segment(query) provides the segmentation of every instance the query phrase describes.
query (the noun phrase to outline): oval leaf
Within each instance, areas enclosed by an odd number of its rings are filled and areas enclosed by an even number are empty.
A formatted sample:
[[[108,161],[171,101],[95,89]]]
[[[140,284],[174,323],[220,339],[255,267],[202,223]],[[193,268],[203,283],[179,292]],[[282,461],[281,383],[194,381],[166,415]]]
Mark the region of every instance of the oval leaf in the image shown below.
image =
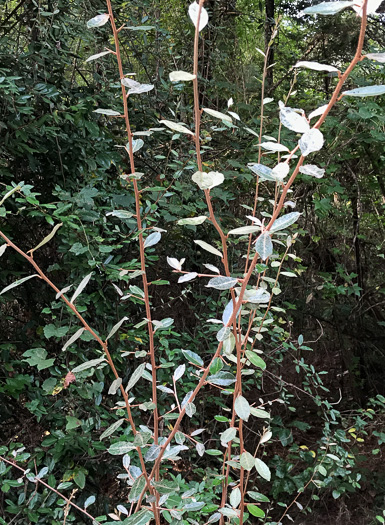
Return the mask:
[[[187,72],[181,71],[174,71],[169,74],[170,81],[174,82],[183,81],[190,81],[195,79],[196,75]]]
[[[248,421],[250,414],[250,406],[247,400],[242,396],[238,396],[235,402],[234,407],[236,413],[242,420],[247,421]]]
[[[269,467],[263,461],[256,457],[255,462],[255,466],[257,471],[261,477],[268,481],[270,481],[271,477],[271,473]]]
[[[273,246],[271,238],[269,232],[265,232],[259,236],[256,242],[255,247],[256,250],[263,261],[267,259],[273,252]]]
[[[248,471],[249,471],[254,467],[255,463],[254,457],[248,452],[246,451],[244,452],[243,452],[240,458],[240,463],[241,467]]]
[[[302,173],[306,175],[312,176],[316,178],[321,178],[325,175],[325,170],[315,165],[304,165],[299,168],[300,173]]]
[[[108,22],[109,18],[109,14],[104,13],[96,16],[91,19],[87,22],[87,27],[90,28],[100,27],[104,25]]]
[[[205,112],[211,116],[215,117],[216,118],[230,122],[232,122],[232,118],[228,115],[212,109],[206,108],[202,108],[204,112]]]
[[[385,94],[385,85],[375,85],[373,86],[368,86],[346,91],[341,94],[345,96],[362,97],[376,96]]]
[[[305,68],[318,71],[337,72],[339,71],[336,67],[318,63],[319,62],[303,61],[299,61],[293,66],[296,68]]]
[[[194,135],[191,131],[183,125],[167,120],[160,120],[159,122],[165,125],[172,130],[177,132],[179,133],[183,133],[187,134]]]
[[[192,176],[192,180],[198,185],[200,189],[205,190],[210,189],[223,183],[224,177],[222,173],[216,172],[211,172],[207,173],[198,171]]]
[[[198,3],[194,1],[189,7],[189,15],[195,27],[197,27],[198,21],[199,9],[199,5]],[[199,20],[199,32],[206,27],[207,24],[209,19],[207,10],[203,7],[201,9]]]
[[[319,151],[322,148],[324,141],[323,135],[318,129],[314,128],[304,134],[299,141],[299,145],[302,156],[306,156],[313,152]]]
[[[322,2],[319,4],[307,8],[302,11],[306,14],[333,15],[346,8],[350,7],[354,5],[354,1],[347,1],[342,0],[334,2]]]
[[[296,222],[301,214],[298,212],[291,212],[275,220],[271,228],[270,227],[270,232],[275,232],[286,228]]]
[[[161,237],[161,233],[159,232],[153,232],[155,233],[151,233],[146,239],[144,243],[144,248],[147,248],[155,245],[160,241]]]
[[[207,287],[211,287],[220,290],[226,290],[231,288],[235,286],[238,282],[239,281],[235,278],[223,276],[219,276],[221,277],[215,277],[211,279],[210,280],[206,286]]]
[[[222,258],[223,258],[223,255],[219,250],[205,242],[205,241],[198,240],[194,240],[194,243],[198,244],[201,248],[209,252]]]
[[[101,441],[112,434],[124,423],[125,419],[123,418],[115,422],[102,433],[99,439]]]

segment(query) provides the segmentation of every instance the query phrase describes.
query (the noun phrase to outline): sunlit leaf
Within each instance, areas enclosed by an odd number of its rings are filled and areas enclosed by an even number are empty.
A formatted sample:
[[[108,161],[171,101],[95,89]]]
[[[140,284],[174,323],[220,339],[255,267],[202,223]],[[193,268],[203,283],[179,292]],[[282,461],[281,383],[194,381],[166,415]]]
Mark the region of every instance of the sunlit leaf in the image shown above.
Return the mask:
[[[198,23],[199,8],[199,4],[195,1],[191,4],[190,4],[188,12],[191,20],[196,28]],[[202,31],[207,24],[209,19],[207,10],[203,7],[202,6],[199,21],[199,31]]]
[[[302,165],[299,169],[300,173],[302,173],[306,175],[312,176],[316,178],[321,178],[323,177],[325,173],[325,169],[319,168],[318,166],[314,165]]]
[[[6,249],[8,245],[6,244],[2,244],[4,245],[0,246],[0,257],[4,254]]]
[[[255,366],[260,368],[263,370],[267,369],[266,368],[266,364],[264,360],[258,356],[255,352],[250,350],[246,350],[246,356],[249,361]]]
[[[339,71],[336,67],[318,63],[319,62],[303,61],[299,61],[293,66],[296,68],[305,68],[318,71],[337,72]]]
[[[170,81],[174,82],[183,81],[190,81],[196,78],[196,75],[187,72],[181,71],[174,71],[169,74]]]
[[[322,115],[325,111],[327,109],[328,105],[327,104],[318,108],[309,114],[309,120],[310,120],[315,117],[318,116]]]
[[[132,142],[132,152],[134,153],[138,151],[143,147],[144,143],[145,142],[141,139],[133,139]],[[126,152],[130,152],[130,145],[128,142],[125,147],[125,149],[128,151]]]
[[[142,84],[132,79],[128,78],[124,78],[120,80],[122,84],[123,85],[128,88],[127,90],[127,94],[129,95],[145,93],[150,91],[154,89],[154,85],[150,84]]]
[[[280,115],[279,113],[281,123],[287,128],[298,133],[304,133],[310,129],[309,123],[303,115],[298,113],[296,110],[283,106],[280,110]]]
[[[385,53],[369,53],[365,55],[365,57],[370,59],[376,61],[380,63],[385,63]]]
[[[182,266],[185,261],[185,259],[184,258],[180,260],[180,261],[175,258],[173,258],[167,257],[167,263],[173,268],[179,271],[183,270],[182,269]]]
[[[180,365],[179,365],[174,372],[173,376],[173,380],[176,382],[177,381],[184,375],[185,371],[186,368],[184,364]]]
[[[353,6],[355,2],[351,1],[339,0],[341,1],[329,2],[322,2],[316,5],[307,8],[302,11],[306,14],[333,15],[337,13],[346,8]]]
[[[286,146],[273,142],[264,142],[260,144],[260,148],[261,147],[269,151],[276,152],[288,152],[289,150]]]
[[[342,95],[347,96],[359,97],[363,97],[376,96],[385,94],[385,85],[374,85],[372,86],[368,86],[346,91],[343,92]]]
[[[91,19],[87,22],[87,27],[90,28],[100,27],[104,25],[108,22],[109,18],[109,14],[104,13],[96,16]]]
[[[260,231],[261,228],[258,226],[245,226],[243,227],[237,228],[229,231],[228,234],[235,235],[246,235]]]
[[[179,225],[199,225],[203,223],[204,221],[208,219],[208,217],[206,216],[201,216],[197,217],[194,217],[182,219],[178,220],[177,223]]]
[[[120,116],[120,112],[114,111],[116,110],[97,108],[99,109],[92,111],[99,114],[101,114],[109,116]]]
[[[304,134],[299,141],[299,145],[302,156],[306,156],[313,152],[319,151],[322,148],[324,141],[323,135],[318,129],[314,128]]]
[[[214,288],[218,290],[226,290],[232,288],[238,283],[238,279],[236,278],[229,277],[225,276],[220,276],[210,279],[210,280],[206,286],[206,287],[210,287]]]
[[[186,274],[185,274],[180,277],[179,276],[178,283],[180,283],[187,282],[192,280],[196,278],[199,275],[195,272],[191,272]]]

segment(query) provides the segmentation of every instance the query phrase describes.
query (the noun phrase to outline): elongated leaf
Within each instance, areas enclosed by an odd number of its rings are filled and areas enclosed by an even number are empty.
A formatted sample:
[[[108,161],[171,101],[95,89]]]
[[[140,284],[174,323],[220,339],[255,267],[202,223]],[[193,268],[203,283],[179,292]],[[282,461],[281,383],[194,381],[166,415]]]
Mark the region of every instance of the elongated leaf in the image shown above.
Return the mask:
[[[183,263],[184,263],[185,259],[181,259],[180,262],[178,259],[174,258],[167,257],[167,263],[173,268],[179,271],[181,271]]]
[[[129,496],[129,502],[136,502],[139,498],[139,497],[143,490],[146,484],[146,481],[143,475],[142,477],[137,478],[134,483],[131,489]]]
[[[271,473],[269,467],[266,465],[267,464],[258,458],[255,458],[255,466],[257,471],[261,477],[268,481],[270,481],[271,477]]]
[[[211,172],[207,173],[198,171],[192,176],[192,180],[199,186],[199,188],[203,190],[210,189],[223,183],[224,177],[222,173],[216,172]]]
[[[152,512],[144,509],[132,515],[124,521],[124,525],[147,525],[154,516]]]
[[[304,61],[300,61],[295,64],[294,68],[305,68],[318,71],[337,72],[339,71],[336,67],[318,63],[319,62]]]
[[[202,457],[204,455],[205,449],[205,445],[203,443],[197,442],[195,447],[198,454],[198,455]]]
[[[208,376],[206,380],[210,383],[220,386],[229,386],[236,381],[236,379],[232,373],[220,371],[216,374]]]
[[[116,110],[97,108],[99,109],[92,111],[99,114],[101,114],[109,116],[120,116],[120,112],[114,111]]]
[[[13,288],[14,288],[18,286],[32,278],[37,277],[39,277],[38,274],[34,274],[23,278],[16,281],[4,288],[0,293],[0,296]]]
[[[222,258],[223,258],[223,255],[219,250],[205,242],[205,241],[198,240],[194,240],[194,243],[198,244],[201,248],[209,252]]]
[[[385,94],[385,85],[374,85],[372,86],[368,86],[346,91],[343,92],[342,95],[347,96],[359,97],[363,97],[376,96]]]
[[[90,495],[92,496],[89,496],[86,500],[84,504],[84,508],[87,509],[87,507],[93,504],[96,500],[96,499],[94,495]]]
[[[135,436],[133,443],[134,447],[143,447],[148,443],[152,436],[152,432],[138,432]]]
[[[108,22],[109,18],[109,14],[104,13],[96,16],[91,19],[87,22],[87,27],[90,28],[100,27],[104,25]]]
[[[173,376],[173,380],[176,382],[177,381],[184,375],[185,371],[186,368],[184,364],[180,365],[179,365],[174,372]]]
[[[0,246],[0,257],[4,254],[6,249],[8,245],[6,244],[4,244]]]
[[[244,296],[243,300],[254,304],[261,304],[268,303],[270,300],[270,293],[263,289],[260,288],[258,289],[245,290]]]
[[[367,58],[376,61],[380,63],[385,63],[385,53],[370,53],[365,55],[366,57]]]
[[[299,145],[302,156],[306,156],[313,152],[319,151],[322,148],[324,141],[323,135],[318,129],[314,128],[304,134],[299,141]]]
[[[325,173],[325,169],[319,168],[318,166],[308,164],[310,165],[302,165],[299,169],[300,173],[302,173],[306,175],[312,176],[316,178],[321,178],[323,177]]]
[[[58,230],[63,224],[64,223],[60,223],[56,225],[55,226],[51,232],[51,233],[46,236],[36,247],[28,251],[31,253],[31,254],[39,248],[41,247],[50,241],[55,235]]]
[[[174,394],[174,391],[171,389],[163,385],[159,385],[158,387],[157,385],[157,390],[158,389],[162,392],[167,393]]]
[[[264,233],[260,235],[256,242],[255,247],[256,250],[263,261],[267,259],[273,252],[273,246],[271,238],[269,232],[264,232]]]
[[[157,28],[154,26],[127,26],[123,29],[126,29],[134,31],[147,31],[152,30]]]
[[[135,370],[130,378],[125,390],[127,392],[133,388],[133,387],[139,380],[142,376],[145,369],[146,365],[145,363],[141,363]]]
[[[195,272],[191,272],[186,274],[185,274],[180,277],[179,276],[178,283],[180,283],[187,282],[192,280],[196,278],[199,275]]]
[[[99,439],[101,441],[112,434],[124,423],[125,419],[123,418],[116,421],[104,431],[101,435]]]
[[[160,120],[159,122],[165,125],[172,130],[181,133],[192,135],[194,135],[191,131],[183,125],[167,120]]]
[[[266,368],[266,364],[264,360],[258,356],[255,352],[250,350],[246,350],[246,356],[249,361],[255,366],[260,368],[263,370],[267,369]]]
[[[254,458],[249,452],[245,451],[246,452],[243,452],[240,458],[240,463],[241,467],[248,471],[252,470],[255,464],[255,462]]]
[[[354,5],[354,1],[339,0],[341,1],[329,2],[322,2],[314,6],[313,6],[307,8],[302,11],[306,14],[334,15],[344,9],[350,7]]]
[[[237,285],[238,281],[236,278],[229,277],[223,276],[218,276],[220,277],[215,277],[211,279],[210,280],[206,286],[206,287],[210,287],[214,288],[218,290],[226,290],[231,288]]]
[[[227,429],[221,434],[221,443],[227,444],[227,443],[231,441],[235,438],[237,433],[237,429],[233,427],[231,427]]]
[[[258,163],[248,163],[248,168],[261,178],[263,180],[267,180],[271,181],[276,182],[276,178],[274,177],[272,173],[272,169],[268,167]]]
[[[270,230],[270,232],[274,232],[282,230],[288,227],[296,222],[301,214],[298,212],[292,212],[282,216],[275,220]]]
[[[72,369],[72,373],[77,373],[81,372],[90,368],[96,367],[102,363],[106,362],[106,360],[104,357],[100,358],[88,361]]]
[[[216,267],[213,265],[206,263],[202,264],[208,269],[211,271],[212,271],[218,274],[220,273],[220,270]]]
[[[128,211],[124,210],[114,210],[112,211],[107,213],[106,216],[113,216],[122,219],[128,219],[134,216],[134,214]]]
[[[217,340],[220,342],[222,342],[228,339],[231,333],[231,328],[229,327],[223,327],[223,328],[219,330],[216,336]]]
[[[108,394],[111,395],[115,395],[122,383],[122,378],[118,377],[120,378],[116,378],[112,383],[108,391]]]
[[[258,226],[246,226],[238,228],[232,230],[228,232],[228,234],[237,235],[246,235],[260,231],[261,228]]]
[[[71,345],[79,338],[80,338],[83,333],[85,329],[83,326],[82,328],[78,329],[65,344],[62,349],[62,351],[64,351]]]
[[[89,62],[97,59],[108,54],[111,54],[111,52],[109,49],[108,51],[104,51],[91,56],[85,61],[88,62]]]
[[[198,21],[199,9],[199,5],[198,3],[194,1],[189,7],[189,15],[195,27],[197,27]],[[203,7],[202,6],[199,21],[199,32],[202,31],[207,24],[209,19],[207,10]]]
[[[315,117],[318,116],[322,115],[325,111],[327,109],[328,105],[327,104],[318,108],[309,114],[309,120],[310,120]]]
[[[252,415],[259,418],[264,419],[270,419],[270,414],[264,410],[256,408],[251,406],[250,409]]]
[[[200,217],[195,217],[182,219],[178,220],[177,223],[179,225],[197,225],[201,224],[206,220],[209,218],[206,216],[198,216]]]
[[[147,237],[144,243],[144,248],[147,248],[152,246],[156,244],[160,241],[161,237],[161,233],[159,232],[153,232]]]
[[[162,448],[158,445],[152,445],[147,451],[144,458],[146,462],[150,462],[155,461],[158,456],[159,456],[161,449]]]
[[[266,431],[268,432],[264,433],[260,440],[260,444],[262,444],[270,440],[272,436],[272,432],[270,431]]]
[[[226,306],[222,315],[222,321],[225,326],[227,325],[233,313],[233,309],[234,305],[232,300],[230,300]],[[241,307],[240,305],[237,314],[238,315]]]
[[[240,395],[236,399],[234,406],[235,411],[239,418],[240,417],[243,421],[248,421],[250,414],[250,406],[248,402],[244,397]]]
[[[227,122],[232,122],[232,118],[228,115],[212,109],[206,108],[202,108],[204,112],[205,112],[211,116],[212,116],[219,119],[229,121]]]
[[[286,146],[273,142],[265,142],[260,144],[260,147],[269,151],[276,152],[288,152],[289,150]]]
[[[93,274],[93,272],[92,272],[85,277],[84,277],[75,291],[72,297],[70,302],[73,303],[76,299],[81,293],[87,285]]]
[[[124,317],[116,324],[115,324],[108,335],[106,339],[106,341],[112,337],[119,329],[123,323],[127,320],[128,320],[128,317]]]
[[[55,297],[57,300],[60,297],[72,288],[73,285],[69,285],[58,292]]]
[[[253,504],[248,504],[247,507],[248,512],[250,512],[250,514],[256,517],[262,517],[262,519],[265,515],[265,512],[257,506]]]
[[[203,367],[204,363],[200,356],[197,354],[189,350],[182,350],[182,352],[187,359],[192,363],[198,366]]]
[[[174,71],[169,74],[170,81],[174,82],[183,81],[190,81],[196,78],[196,75],[187,72],[181,71]]]
[[[135,449],[135,448],[132,443],[132,442],[123,441],[119,441],[119,442],[114,443],[109,447],[108,452],[112,455],[121,455],[126,454],[131,451]]]

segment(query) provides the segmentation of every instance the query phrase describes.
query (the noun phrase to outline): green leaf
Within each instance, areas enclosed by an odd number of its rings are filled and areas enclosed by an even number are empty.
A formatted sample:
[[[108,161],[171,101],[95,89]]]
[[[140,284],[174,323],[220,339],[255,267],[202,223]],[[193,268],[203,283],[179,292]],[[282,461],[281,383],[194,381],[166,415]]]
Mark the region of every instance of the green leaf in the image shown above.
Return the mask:
[[[122,378],[118,377],[112,383],[108,391],[108,394],[111,395],[115,395],[122,383]]]
[[[124,521],[123,525],[147,525],[154,516],[152,512],[148,510],[143,509],[136,513],[135,513],[125,520]],[[111,525],[116,525],[116,522],[110,522],[108,522],[113,524]],[[104,525],[108,525],[110,524],[106,524]]]
[[[252,504],[248,504],[247,507],[248,512],[254,516],[257,517],[263,517],[265,516],[265,512],[257,506]]]
[[[235,401],[234,408],[236,413],[242,420],[247,421],[250,415],[250,406],[247,400],[242,396],[238,396]]]
[[[116,324],[115,324],[108,335],[106,339],[106,341],[112,337],[119,329],[123,323],[127,320],[128,320],[128,317],[124,317]]]
[[[85,329],[85,328],[81,327],[83,328],[78,329],[64,345],[62,349],[62,351],[64,351],[70,346],[79,338],[80,338],[83,333]]]
[[[96,16],[91,19],[87,22],[87,27],[90,28],[100,27],[104,25],[108,22],[109,18],[109,14],[104,13]]]
[[[267,230],[266,232],[262,233],[258,238],[255,245],[255,249],[259,255],[262,260],[265,261],[268,257],[272,255],[273,251],[273,246],[270,234]]]
[[[199,225],[203,223],[204,221],[208,219],[208,217],[206,216],[199,216],[197,217],[187,218],[178,220],[177,223],[179,225]]]
[[[256,501],[261,502],[268,502],[270,501],[269,498],[262,494],[258,492],[254,491],[248,491],[248,493],[247,493],[250,497]]]
[[[139,380],[143,375],[143,373],[145,369],[146,364],[142,362],[135,370],[130,378],[125,390],[127,392],[133,388],[133,387]]]
[[[208,376],[206,380],[207,382],[220,386],[229,386],[236,381],[236,379],[233,374],[229,372],[224,372],[222,371],[218,373],[217,374]]]
[[[84,473],[82,470],[78,470],[75,474],[73,479],[78,486],[79,488],[84,489],[85,485],[86,478]]]
[[[239,505],[241,501],[241,492],[239,488],[237,486],[236,488],[232,490],[229,500],[230,500],[230,504],[233,508],[237,508]]]
[[[214,247],[210,245],[204,241],[198,240],[194,240],[194,243],[198,244],[201,248],[209,252],[222,258],[223,258],[223,254],[218,250]]]
[[[246,451],[244,452],[243,452],[240,458],[240,463],[241,467],[248,471],[249,471],[254,467],[255,463],[254,457],[248,452]]]
[[[227,429],[221,434],[221,443],[225,443],[225,444],[231,441],[235,438],[237,433],[237,429],[233,427],[231,427]]]
[[[146,481],[144,476],[139,476],[141,477],[137,478],[132,486],[129,496],[129,502],[136,502],[139,498],[146,484]]]
[[[308,7],[302,11],[306,14],[333,15],[337,13],[346,8],[350,7],[354,5],[354,1],[347,1],[341,0],[334,2],[322,2],[314,6]]]
[[[34,248],[28,251],[30,252],[27,253],[31,254],[39,248],[41,247],[50,241],[55,235],[58,230],[63,224],[64,223],[60,223],[55,226],[49,235],[48,235]]]
[[[346,91],[341,94],[344,96],[363,97],[376,96],[385,94],[385,85],[375,85],[373,86],[368,86]]]
[[[123,455],[135,449],[132,442],[120,441],[115,443],[114,443],[109,447],[108,452],[112,455]]]
[[[66,426],[66,430],[71,430],[81,426],[82,423],[81,422],[78,418],[71,416],[66,416],[67,423]]]
[[[30,366],[37,366],[38,370],[43,370],[54,365],[55,359],[46,359],[47,353],[46,349],[40,348],[35,348],[27,351],[23,353],[23,357],[24,356],[28,358],[22,360],[28,362]]]
[[[33,274],[35,275],[28,276],[14,282],[3,289],[0,293],[1,296],[4,292],[5,293],[13,288],[18,286],[23,283],[34,277],[39,277],[39,275],[37,274]]]
[[[264,410],[256,408],[251,406],[250,409],[251,414],[256,417],[264,419],[268,419],[270,418],[270,414]]]
[[[255,466],[257,471],[261,477],[268,481],[270,481],[271,477],[271,473],[269,468],[266,464],[265,462],[258,458],[255,458]]]
[[[152,436],[151,432],[138,432],[135,436],[133,444],[136,447],[142,447],[146,445],[151,438]]]
[[[246,356],[249,361],[255,366],[260,368],[263,370],[267,369],[266,368],[266,364],[265,361],[258,356],[254,351],[247,350],[246,352]]]
[[[180,489],[178,482],[174,481],[162,480],[157,482],[153,482],[152,484],[157,491],[161,494],[170,494],[170,493],[179,491]]]
[[[204,363],[200,356],[194,352],[193,352],[189,350],[182,350],[182,352],[187,359],[192,363],[198,366],[203,367],[204,365]]]
[[[124,423],[125,419],[123,418],[118,420],[108,427],[101,435],[99,439],[101,441],[112,434]]]

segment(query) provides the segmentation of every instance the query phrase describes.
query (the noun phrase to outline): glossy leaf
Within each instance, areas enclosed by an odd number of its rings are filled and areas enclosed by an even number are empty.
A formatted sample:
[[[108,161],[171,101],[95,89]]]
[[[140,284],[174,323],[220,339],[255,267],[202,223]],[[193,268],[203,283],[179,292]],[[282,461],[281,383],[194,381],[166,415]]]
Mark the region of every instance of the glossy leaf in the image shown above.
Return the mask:
[[[246,350],[246,356],[249,361],[255,366],[260,368],[263,370],[267,369],[266,368],[266,364],[264,360],[258,356],[255,352],[250,350]]]
[[[280,120],[283,125],[290,130],[294,131],[297,133],[304,133],[310,129],[309,123],[306,118],[295,110],[291,108],[281,107],[280,112]]]

